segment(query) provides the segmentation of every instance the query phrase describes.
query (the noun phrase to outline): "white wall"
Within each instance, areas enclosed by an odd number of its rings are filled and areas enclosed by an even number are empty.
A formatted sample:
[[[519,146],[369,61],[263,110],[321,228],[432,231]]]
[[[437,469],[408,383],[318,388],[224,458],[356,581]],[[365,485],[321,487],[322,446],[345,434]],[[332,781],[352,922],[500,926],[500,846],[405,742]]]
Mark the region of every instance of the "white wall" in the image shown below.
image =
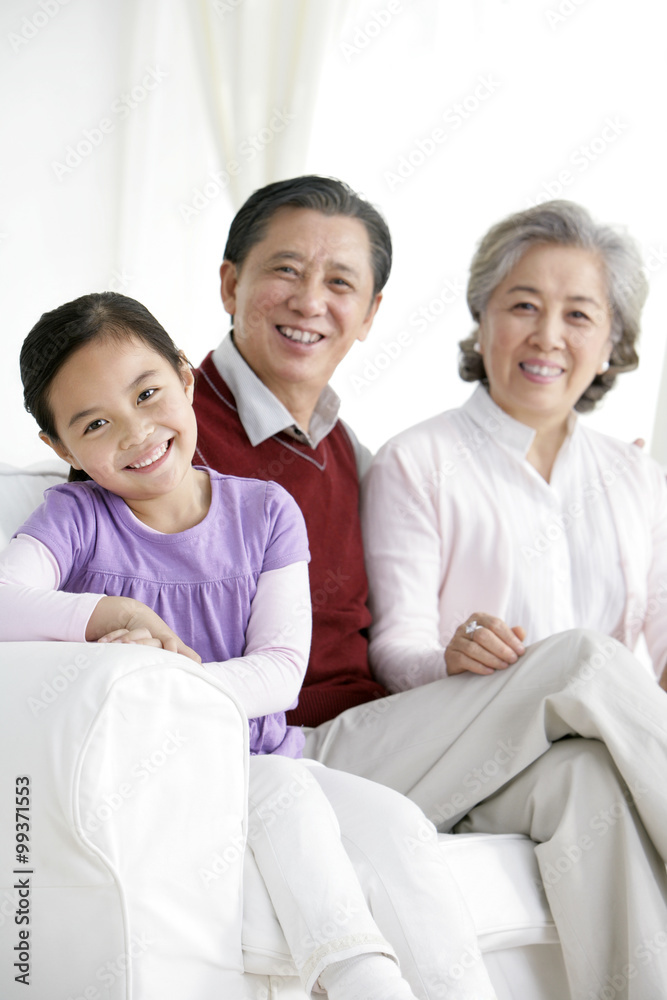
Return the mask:
[[[456,375],[456,342],[470,330],[463,288],[473,247],[489,225],[507,213],[554,194],[581,201],[602,221],[624,224],[639,239],[652,279],[637,373],[623,376],[598,413],[584,419],[621,437],[651,437],[660,458],[667,461],[667,441],[653,431],[664,359],[664,317],[667,312],[667,219],[665,209],[665,79],[660,4],[645,0],[479,0],[462,3],[415,0],[359,0],[323,66],[319,106],[305,170],[340,176],[378,205],[387,217],[395,240],[394,271],[370,339],[354,349],[335,377],[345,416],[374,448],[393,432],[463,400],[470,390]],[[228,326],[218,297],[217,270],[232,210],[227,191],[210,181],[221,165],[196,71],[197,54],[186,33],[185,0],[29,0],[4,0],[0,11],[3,171],[0,211],[0,276],[4,314],[0,406],[4,434],[0,460],[24,464],[46,457],[30,417],[22,411],[18,366],[20,343],[41,312],[84,292],[112,287],[143,300],[197,364]],[[225,24],[243,0],[210,0],[211,10]],[[91,150],[65,171],[67,146]],[[183,209],[198,202],[196,215]]]

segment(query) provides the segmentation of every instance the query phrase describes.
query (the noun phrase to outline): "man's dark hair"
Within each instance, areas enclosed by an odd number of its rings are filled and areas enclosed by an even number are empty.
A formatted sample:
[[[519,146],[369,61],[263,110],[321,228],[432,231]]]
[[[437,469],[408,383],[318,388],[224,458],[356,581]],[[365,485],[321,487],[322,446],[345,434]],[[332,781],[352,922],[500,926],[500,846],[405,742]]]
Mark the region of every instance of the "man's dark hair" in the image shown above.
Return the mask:
[[[359,219],[364,225],[369,237],[374,284],[374,295],[381,291],[389,277],[392,259],[392,246],[388,226],[378,211],[347,185],[339,180],[316,175],[306,175],[295,178],[272,183],[254,192],[239,210],[232,222],[223,258],[232,262],[240,269],[252,248],[264,238],[268,224],[276,212],[283,207],[294,207],[314,210],[328,216],[341,215]]]

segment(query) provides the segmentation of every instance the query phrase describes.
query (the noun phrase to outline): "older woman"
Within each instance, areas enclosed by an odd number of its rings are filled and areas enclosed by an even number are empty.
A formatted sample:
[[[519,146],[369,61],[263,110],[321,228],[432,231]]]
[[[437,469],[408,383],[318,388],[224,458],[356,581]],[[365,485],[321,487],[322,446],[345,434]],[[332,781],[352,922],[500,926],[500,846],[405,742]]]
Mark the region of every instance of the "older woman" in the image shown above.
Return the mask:
[[[632,649],[643,629],[657,673],[666,666],[667,650],[667,494],[662,470],[633,446],[591,431],[579,422],[574,411],[588,411],[614,384],[617,374],[637,367],[635,344],[647,285],[636,249],[629,239],[595,223],[581,207],[565,202],[552,202],[510,217],[492,228],[482,241],[472,263],[467,302],[477,325],[471,337],[462,342],[461,377],[482,383],[463,407],[444,413],[395,438],[378,456],[369,482],[366,524],[376,617],[370,654],[379,680],[396,689],[396,672],[408,650],[416,681],[423,683],[442,675],[434,649],[440,647],[449,673],[488,673],[514,662],[523,651],[523,637],[531,643],[566,628],[587,627],[616,637]],[[398,564],[385,552],[388,533],[404,553]]]
[[[411,704],[421,754],[419,778],[415,778],[415,734],[403,751],[412,786],[405,789],[437,823],[457,829],[525,833],[538,843],[537,858],[562,944],[573,997],[658,998],[667,982],[667,950],[645,948],[667,929],[667,699],[654,680],[629,651],[643,630],[658,674],[667,660],[667,488],[660,468],[636,448],[584,428],[574,411],[588,409],[613,385],[617,374],[637,366],[634,344],[647,288],[638,253],[629,239],[593,222],[584,210],[568,202],[554,202],[513,215],[493,228],[482,241],[472,265],[468,299],[477,327],[463,344],[462,377],[481,382],[467,403],[396,436],[377,455],[365,484],[363,515],[373,618],[371,660],[379,680],[398,695],[402,723]],[[437,800],[435,777],[444,793]]]

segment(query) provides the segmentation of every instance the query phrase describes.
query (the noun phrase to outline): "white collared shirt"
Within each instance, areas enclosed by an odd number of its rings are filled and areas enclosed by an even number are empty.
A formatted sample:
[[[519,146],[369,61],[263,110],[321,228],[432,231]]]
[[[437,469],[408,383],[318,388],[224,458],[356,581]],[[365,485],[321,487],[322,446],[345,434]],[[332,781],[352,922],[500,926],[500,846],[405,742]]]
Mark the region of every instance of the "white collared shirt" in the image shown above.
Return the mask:
[[[249,440],[253,447],[280,432],[288,433],[297,440],[315,449],[332,430],[339,418],[340,398],[329,385],[325,386],[317,402],[307,431],[298,425],[289,411],[254,372],[245,360],[234,343],[231,331],[212,354],[212,360],[218,372],[229,387],[234,397],[240,419]],[[354,449],[360,480],[367,470],[371,459],[371,452],[361,444],[347,424],[342,420]]]

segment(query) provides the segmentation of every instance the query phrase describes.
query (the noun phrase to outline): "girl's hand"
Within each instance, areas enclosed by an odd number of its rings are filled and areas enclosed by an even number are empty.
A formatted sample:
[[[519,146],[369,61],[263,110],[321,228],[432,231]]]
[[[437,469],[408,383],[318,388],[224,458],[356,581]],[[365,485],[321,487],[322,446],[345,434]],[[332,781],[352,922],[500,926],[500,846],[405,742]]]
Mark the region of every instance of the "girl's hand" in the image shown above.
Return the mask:
[[[145,605],[130,598],[116,597],[103,597],[98,603],[89,620],[86,630],[86,641],[116,642],[149,645],[182,654],[200,664],[202,658],[181,640],[158,615]]]
[[[460,674],[466,671],[486,675],[492,674],[496,670],[505,669],[516,661],[525,651],[522,641],[526,634],[521,626],[509,627],[501,619],[482,613],[475,613],[458,628],[445,650],[445,659],[448,675]]]

